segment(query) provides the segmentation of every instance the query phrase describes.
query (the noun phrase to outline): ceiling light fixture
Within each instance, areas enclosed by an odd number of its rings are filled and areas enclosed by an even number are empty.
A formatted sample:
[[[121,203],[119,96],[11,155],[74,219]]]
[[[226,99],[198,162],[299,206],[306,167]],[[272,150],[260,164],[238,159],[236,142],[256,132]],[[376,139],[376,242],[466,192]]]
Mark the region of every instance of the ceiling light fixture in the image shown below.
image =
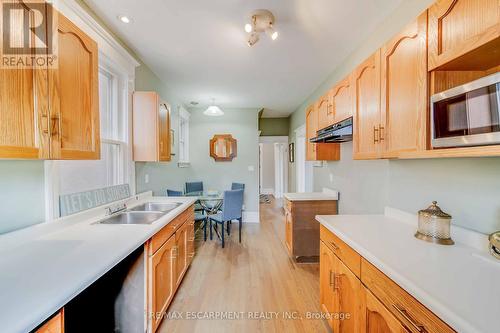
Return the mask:
[[[247,46],[252,46],[259,41],[259,34],[265,32],[266,32],[273,41],[278,38],[278,32],[274,29],[275,17],[269,10],[261,9],[253,12],[251,16],[251,23],[245,24],[245,30],[249,35],[247,42]]]
[[[215,105],[215,101],[216,100],[212,99],[212,103],[204,112],[205,115],[210,116],[223,116],[224,114],[224,113],[219,107]]]
[[[118,16],[118,18],[122,23],[126,23],[127,24],[131,22],[131,19],[127,16],[123,15],[119,15],[121,16]]]

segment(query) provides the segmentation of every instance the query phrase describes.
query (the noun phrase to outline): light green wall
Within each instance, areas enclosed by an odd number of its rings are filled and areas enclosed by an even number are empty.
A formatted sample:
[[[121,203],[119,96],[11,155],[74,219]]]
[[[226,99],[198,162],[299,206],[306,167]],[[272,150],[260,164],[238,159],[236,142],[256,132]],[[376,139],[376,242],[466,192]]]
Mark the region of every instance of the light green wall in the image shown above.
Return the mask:
[[[427,160],[396,160],[354,161],[352,157],[352,143],[342,143],[341,148],[341,162],[324,162],[322,167],[314,167],[314,188],[317,192],[326,186],[340,191],[339,210],[341,214],[358,213],[382,213],[385,205],[411,212],[415,212],[427,206],[433,200],[437,200],[443,209],[450,213],[454,218],[454,224],[485,233],[500,229],[500,158],[441,159]],[[305,123],[305,109],[338,81],[344,77],[385,42],[420,14],[433,0],[411,0],[403,2],[389,18],[365,40],[365,42],[337,67],[332,73],[290,117],[289,137],[291,142],[295,140],[294,130]],[[290,163],[289,174],[289,185],[291,191],[295,190],[295,165]]]
[[[191,166],[187,168],[178,168],[176,163],[137,163],[136,170],[137,187],[138,191],[153,190],[155,194],[163,194],[167,188],[179,190],[183,190],[186,181],[203,181],[205,189],[213,189],[220,190],[229,189],[232,181],[245,183],[245,205],[246,211],[258,211],[258,109],[224,109],[225,115],[221,117],[210,117],[203,114],[204,109],[193,108],[188,110],[191,114],[190,127],[190,158]],[[209,141],[215,134],[232,134],[237,141],[237,157],[231,162],[216,162],[209,155]],[[145,183],[145,174],[149,175],[149,184]],[[248,166],[253,166],[254,171],[249,171]]]
[[[289,117],[285,118],[259,118],[259,129],[261,132],[260,136],[288,136],[289,128]]]
[[[42,161],[0,161],[0,234],[13,230],[29,226],[44,221],[44,166]]]

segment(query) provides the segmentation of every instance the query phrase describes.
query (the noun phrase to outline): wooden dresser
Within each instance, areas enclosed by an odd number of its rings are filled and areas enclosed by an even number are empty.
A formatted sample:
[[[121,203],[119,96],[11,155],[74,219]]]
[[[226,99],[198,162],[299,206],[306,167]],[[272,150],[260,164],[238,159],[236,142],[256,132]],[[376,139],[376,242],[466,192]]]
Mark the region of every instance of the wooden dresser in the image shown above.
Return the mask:
[[[317,262],[319,259],[319,224],[315,219],[315,215],[333,215],[337,214],[337,198],[325,196],[323,198],[321,193],[286,193],[284,199],[285,221],[285,242],[290,255],[295,260],[299,262]]]

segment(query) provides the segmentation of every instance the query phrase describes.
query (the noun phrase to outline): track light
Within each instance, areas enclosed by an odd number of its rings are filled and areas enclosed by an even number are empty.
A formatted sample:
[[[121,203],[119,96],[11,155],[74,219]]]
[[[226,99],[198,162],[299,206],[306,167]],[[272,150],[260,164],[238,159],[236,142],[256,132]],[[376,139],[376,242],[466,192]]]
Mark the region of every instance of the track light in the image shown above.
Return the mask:
[[[266,32],[272,40],[276,40],[278,37],[278,32],[274,29],[272,25],[270,25],[266,30]]]
[[[247,42],[247,46],[252,46],[258,42],[260,33],[267,33],[270,38],[274,41],[278,38],[278,32],[274,28],[275,19],[272,13],[269,10],[261,9],[253,12],[251,16],[251,22],[244,25],[245,30],[249,35]]]
[[[259,41],[259,34],[255,32],[251,33],[247,42],[247,45],[251,47]]]
[[[253,29],[251,24],[247,23],[246,25],[245,23],[245,30],[247,33],[251,33]]]

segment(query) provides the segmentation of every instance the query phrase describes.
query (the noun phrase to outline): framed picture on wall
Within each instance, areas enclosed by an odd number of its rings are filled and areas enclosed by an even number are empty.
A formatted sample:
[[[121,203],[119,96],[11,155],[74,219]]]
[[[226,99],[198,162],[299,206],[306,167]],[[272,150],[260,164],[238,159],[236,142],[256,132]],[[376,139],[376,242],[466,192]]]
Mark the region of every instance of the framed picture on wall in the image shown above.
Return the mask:
[[[294,163],[294,157],[295,153],[294,148],[294,144],[293,142],[289,144],[289,161],[290,163]]]

